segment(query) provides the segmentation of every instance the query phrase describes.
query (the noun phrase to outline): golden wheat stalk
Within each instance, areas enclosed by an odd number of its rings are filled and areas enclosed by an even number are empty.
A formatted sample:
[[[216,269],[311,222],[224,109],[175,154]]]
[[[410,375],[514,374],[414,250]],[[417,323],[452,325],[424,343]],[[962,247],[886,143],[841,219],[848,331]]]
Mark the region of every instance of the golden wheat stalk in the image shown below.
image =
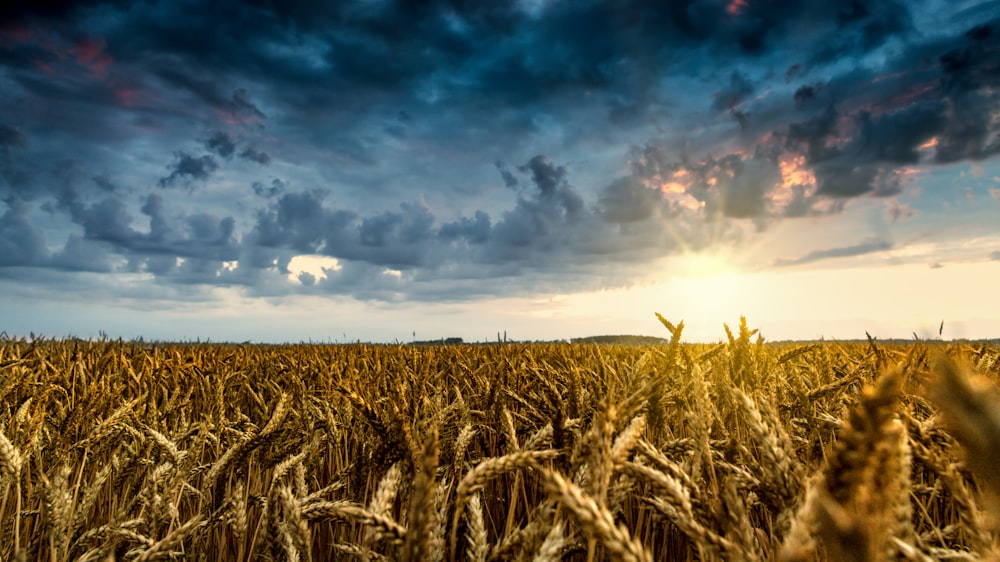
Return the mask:
[[[564,534],[564,523],[560,521],[551,527],[537,553],[533,559],[533,562],[559,562],[562,558],[562,552],[566,542]]]
[[[436,525],[436,512],[434,499],[435,489],[435,475],[438,464],[438,433],[436,427],[431,430],[426,438],[419,458],[415,460],[417,471],[411,491],[407,523],[407,534],[402,553],[404,559],[417,561],[426,559],[431,554],[433,531]]]
[[[627,562],[650,562],[654,559],[649,552],[638,540],[631,537],[628,530],[614,523],[614,518],[608,510],[589,497],[577,486],[558,473],[541,467],[540,472],[545,490],[573,515],[586,535],[595,539],[620,560]]]
[[[23,462],[23,458],[18,448],[14,446],[0,428],[0,476],[4,476],[5,482],[10,482],[19,478],[21,469]]]
[[[299,559],[307,562],[311,560],[312,544],[312,535],[308,524],[308,520],[303,517],[301,507],[291,487],[287,486],[280,487],[279,494],[282,507],[283,519],[281,526],[282,535],[286,538],[285,542],[296,551]],[[286,547],[286,551],[292,550]]]
[[[386,537],[395,544],[403,544],[407,534],[407,529],[402,526],[390,517],[373,513],[353,502],[347,501],[325,502],[321,501],[302,506],[301,513],[303,518],[309,521],[341,521],[353,523],[358,523],[368,526],[374,527],[381,536]]]
[[[144,400],[146,396],[140,396],[126,403],[114,411],[106,418],[97,424],[87,437],[80,442],[77,446],[82,448],[90,446],[100,441],[113,432],[122,420],[130,414],[137,404]]]
[[[560,452],[550,449],[538,451],[521,451],[500,457],[496,457],[484,460],[466,474],[458,484],[453,512],[449,545],[449,551],[454,559],[457,540],[457,529],[460,515],[465,508],[466,503],[471,495],[481,490],[487,482],[504,474],[530,467],[536,463],[551,460],[559,456]]]
[[[982,376],[971,376],[946,357],[940,357],[935,364],[936,379],[930,389],[929,395],[941,408],[946,415],[948,426],[968,452],[969,465],[986,486],[992,497],[995,509],[1000,509],[1000,401],[995,386]]]
[[[389,518],[391,515],[392,507],[396,497],[398,488],[402,480],[402,471],[399,463],[394,463],[380,481],[374,494],[369,503],[368,510],[373,514]],[[362,545],[363,549],[370,549],[373,544],[382,537],[376,527],[367,527]]]
[[[468,524],[466,537],[469,543],[467,551],[467,557],[470,562],[485,562],[490,549],[479,493],[473,495],[468,503],[467,510],[467,518]]]
[[[135,560],[135,562],[149,562],[170,556],[173,549],[179,546],[191,535],[199,528],[203,525],[201,514],[197,514],[182,525],[175,529],[162,539],[158,541],[140,554]]]

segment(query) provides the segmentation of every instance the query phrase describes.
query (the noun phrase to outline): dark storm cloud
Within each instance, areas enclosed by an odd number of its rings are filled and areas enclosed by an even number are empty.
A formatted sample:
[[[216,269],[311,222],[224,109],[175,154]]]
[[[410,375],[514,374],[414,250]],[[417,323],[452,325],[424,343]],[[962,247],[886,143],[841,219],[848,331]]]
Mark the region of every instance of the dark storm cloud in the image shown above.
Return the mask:
[[[4,148],[25,145],[25,137],[17,128],[0,123],[0,147]]]
[[[291,291],[338,292],[376,298],[456,298],[479,291],[531,291],[537,286],[621,284],[660,256],[736,240],[739,226],[840,211],[854,197],[895,195],[906,189],[908,168],[991,158],[1000,150],[996,114],[1000,106],[1000,32],[987,18],[963,29],[915,30],[913,14],[934,1],[849,0],[541,2],[533,9],[516,2],[192,2],[154,1],[140,4],[107,2],[19,4],[0,9],[0,195],[10,198],[0,223],[4,265],[46,266],[67,271],[142,271],[167,284],[244,285],[262,295]],[[303,273],[294,287],[287,282],[289,259],[302,253],[335,256],[342,266],[325,279]],[[865,251],[864,246],[817,251],[782,266]],[[151,186],[199,186],[180,201],[176,191],[148,192]],[[166,174],[154,165],[173,152]],[[38,226],[65,219],[57,233]],[[507,280],[484,290],[485,277]],[[51,250],[44,241],[69,241]]]
[[[264,212],[259,213],[251,240],[265,248],[289,248],[298,252],[310,254],[322,253],[330,256],[394,268],[409,268],[424,265],[424,258],[434,235],[434,218],[426,209],[414,204],[402,204],[398,211],[389,211],[366,217],[360,217],[354,212],[324,205],[325,195],[319,191],[287,193]]]
[[[0,218],[0,267],[21,266],[33,265],[43,262],[47,256],[46,240],[44,232],[32,224],[28,216],[29,208],[24,202],[9,197],[5,202],[7,209]]]
[[[425,205],[403,204],[396,210],[365,216],[329,203],[325,194],[318,191],[287,192],[258,215],[252,234],[244,240],[244,258],[251,252],[257,266],[265,268],[278,261],[280,268],[287,268],[288,250],[298,253],[327,255],[339,259],[342,269],[325,281],[315,281],[319,291],[368,291],[370,283],[388,284],[378,291],[398,291],[400,279],[386,279],[382,267],[401,272],[402,278],[481,279],[502,275],[535,276],[564,272],[568,266],[584,273],[610,261],[623,264],[672,252],[678,242],[676,228],[688,229],[683,238],[692,247],[703,247],[713,241],[709,232],[719,232],[717,227],[669,224],[663,219],[680,217],[680,211],[649,190],[625,178],[607,187],[599,205],[588,204],[571,184],[567,168],[539,154],[518,168],[534,185],[534,189],[519,194],[513,206],[501,214],[495,222],[483,209],[451,221],[440,221]],[[629,198],[641,197],[643,188],[649,195],[642,204],[643,216],[624,209]],[[627,266],[600,274],[602,278],[623,280]],[[412,288],[412,298],[426,298],[435,291]]]
[[[512,189],[519,187],[519,181],[509,169],[505,162],[499,160],[494,163],[500,173],[505,186]]]
[[[340,3],[327,7],[291,7],[283,3],[204,3],[194,6],[162,2],[153,9],[121,9],[109,4],[102,12],[84,4],[72,10],[38,10],[19,19],[42,25],[51,17],[59,20],[59,29],[70,28],[85,15],[100,15],[117,25],[105,26],[108,51],[117,62],[140,63],[168,86],[188,93],[233,121],[259,122],[266,118],[253,89],[241,86],[246,80],[272,84],[287,92],[286,103],[313,116],[364,102],[345,89],[382,96],[418,85],[410,91],[433,89],[462,106],[474,98],[497,103],[545,103],[554,93],[576,90],[609,91],[618,107],[641,107],[650,101],[654,78],[686,50],[711,45],[730,55],[765,56],[770,49],[791,47],[815,51],[810,58],[821,58],[823,53],[864,53],[883,44],[887,38],[909,31],[908,5],[891,0],[831,4],[823,1],[727,2],[694,0],[668,3],[637,1],[609,4],[603,2],[549,3],[534,17],[512,3]],[[787,32],[805,24],[815,29],[810,36]],[[330,89],[336,87],[338,103],[330,107]]]
[[[510,255],[525,255],[530,251],[548,248],[553,254],[572,243],[564,237],[577,230],[580,225],[589,218],[581,197],[566,181],[566,169],[562,166],[556,166],[543,156],[536,156],[520,169],[530,171],[538,191],[525,197],[519,197],[516,206],[503,214],[502,218],[495,226],[491,237],[499,259],[505,259]]]
[[[813,251],[801,257],[792,259],[781,259],[776,261],[773,265],[781,267],[807,264],[829,259],[858,256],[890,250],[894,247],[891,242],[874,240],[872,241],[850,246]]]
[[[270,156],[265,152],[257,150],[254,146],[247,146],[244,150],[240,152],[239,156],[244,159],[254,162],[261,165],[268,165],[271,160]]]
[[[815,103],[824,86],[822,82],[800,86],[795,92],[793,96],[795,108],[800,110],[815,109]]]
[[[978,91],[963,94],[954,98],[949,110],[951,114],[939,136],[934,160],[939,163],[950,163],[965,160],[982,160],[1000,154],[1000,139],[997,134],[999,128],[994,121],[981,118],[985,115],[993,114],[1000,105],[1000,95],[994,91]]]
[[[97,174],[92,177],[93,182],[101,191],[108,192],[115,192],[120,191],[119,186],[106,174]]]
[[[730,77],[729,82],[724,89],[714,94],[713,106],[717,109],[722,110],[731,110],[739,105],[755,92],[754,86],[745,75],[737,71],[733,71]]]
[[[855,147],[848,147],[844,152],[854,150],[859,157],[891,164],[916,164],[920,158],[918,147],[931,139],[946,127],[948,106],[945,102],[934,100],[917,102],[880,117],[874,117],[866,112],[859,113],[857,125],[859,129]]]
[[[358,230],[358,239],[360,246],[347,246],[339,249],[345,257],[394,268],[408,268],[426,265],[427,243],[433,235],[432,229],[435,218],[425,209],[415,204],[402,203],[399,212],[387,212],[363,219]],[[338,247],[332,246],[329,252],[338,252]]]
[[[15,0],[3,4],[0,8],[0,24],[23,24],[37,19],[44,20],[68,20],[77,15],[82,10],[96,6],[105,5],[124,7],[130,3],[126,0],[48,0],[36,2]]]
[[[669,185],[674,193],[686,195],[703,205],[704,214],[707,218],[720,217],[740,219],[754,219],[768,215],[768,194],[781,180],[777,152],[774,147],[759,146],[751,155],[728,154],[718,158],[710,156],[703,160],[675,159],[659,145],[633,147],[631,165],[632,172],[628,182],[622,183],[619,193],[628,196],[623,200],[607,200],[608,194],[604,195],[606,209],[609,213],[645,217],[656,192],[648,193],[642,191]]]
[[[250,100],[248,92],[244,89],[240,88],[232,90],[207,76],[203,77],[195,75],[195,71],[187,68],[182,69],[178,67],[177,61],[170,61],[156,70],[156,75],[170,85],[193,94],[200,100],[220,114],[227,123],[257,123],[265,118],[264,113]]]
[[[271,162],[271,156],[250,143],[242,149],[238,151],[239,141],[223,131],[215,131],[203,143],[205,149],[222,158],[229,160],[235,155],[245,160],[266,166]],[[189,169],[194,170],[198,165],[207,166],[205,171],[209,173],[213,171],[210,163],[193,161],[188,157],[189,162],[187,162]],[[207,177],[207,173],[203,175]],[[202,157],[203,162],[205,157]]]
[[[789,113],[776,98],[747,100],[754,90],[741,74],[730,74],[728,85],[712,100],[713,111],[738,103],[749,110],[734,116],[743,128],[759,136],[751,157],[746,147],[724,156],[678,157],[663,150],[653,155],[651,146],[631,163],[640,177],[662,181],[679,168],[695,173],[697,181],[686,184],[689,194],[706,203],[706,211],[720,209],[725,216],[737,218],[794,217],[814,214],[817,203],[833,200],[824,207],[829,211],[843,209],[843,200],[866,196],[884,197],[896,195],[905,190],[916,167],[990,158],[1000,152],[1000,122],[982,117],[1000,112],[1000,95],[996,94],[1000,73],[1000,38],[992,29],[1000,27],[996,21],[954,35],[912,45],[889,58],[881,69],[854,69],[796,87],[790,103],[799,112]],[[778,193],[784,181],[778,163],[788,166],[796,157],[804,157],[804,167],[815,179],[815,185],[783,186],[793,192],[780,214],[769,208],[768,199]]]
[[[884,44],[888,38],[908,32],[912,29],[912,22],[908,3],[899,1],[868,2],[861,0],[851,0],[829,4],[831,10],[836,10],[835,20],[837,33],[826,36],[812,55],[809,62],[825,62],[842,57],[844,53],[867,52]]]
[[[485,212],[481,210],[477,210],[473,218],[462,217],[455,221],[446,223],[441,226],[438,233],[443,240],[450,241],[464,241],[470,244],[482,244],[488,241],[492,230],[491,221],[489,215]]]
[[[0,123],[0,181],[0,189],[10,189],[24,196],[24,188],[30,180],[32,174],[24,159],[17,157],[17,152],[21,151],[27,143],[26,138],[22,132],[17,128]],[[0,195],[6,195],[6,191],[0,191]]]
[[[230,158],[234,153],[236,149],[236,143],[229,135],[221,131],[217,131],[210,136],[204,143],[206,149],[224,158]]]
[[[814,59],[827,52],[864,53],[883,44],[887,38],[909,31],[908,5],[892,0],[832,4],[824,1],[724,2],[709,0],[664,3],[635,0],[610,4],[596,1],[545,4],[534,17],[513,3],[391,2],[380,4],[346,2],[324,7],[265,2],[250,4],[204,2],[194,6],[163,2],[154,9],[120,9],[109,3],[102,12],[85,3],[73,9],[49,10],[22,7],[22,19],[40,27],[50,18],[58,19],[58,29],[69,29],[85,15],[106,17],[106,47],[116,62],[139,63],[172,88],[185,91],[232,120],[260,122],[266,115],[256,100],[258,90],[241,86],[246,81],[272,84],[286,93],[285,102],[313,116],[365,102],[365,93],[394,96],[394,92],[436,90],[449,101],[464,105],[475,98],[492,104],[543,103],[560,92],[589,90],[614,93],[607,101],[621,107],[640,108],[651,101],[654,79],[670,64],[707,45],[731,56],[765,56],[771,48],[801,48]],[[745,93],[745,84],[734,83],[727,87],[726,98]],[[787,33],[800,25],[813,27],[812,34]],[[330,107],[330,88],[336,88],[337,102]]]
[[[142,263],[149,258],[156,258],[161,263],[179,258],[218,262],[238,259],[238,251],[234,218],[228,217],[220,218],[207,212],[173,216],[168,214],[163,198],[155,193],[146,196],[140,210],[150,223],[148,231],[137,230],[132,224],[137,221],[122,197],[111,195],[89,205],[76,200],[68,202],[68,211],[74,223],[82,228],[83,236],[72,235],[63,250],[55,258],[57,266],[72,269],[85,269],[78,260],[74,261],[73,250],[87,246],[93,248],[96,255],[115,253],[135,263]],[[100,243],[104,246],[92,246],[91,242]]]
[[[1000,57],[997,53],[998,41],[987,51],[980,38],[975,45],[953,48],[940,55],[940,64],[935,71],[912,67],[913,63],[905,58],[897,62],[900,71],[883,87],[879,76],[851,73],[827,85],[821,95],[810,85],[796,91],[795,104],[802,109],[826,95],[825,107],[809,118],[789,124],[785,134],[785,148],[803,155],[817,178],[819,194],[832,197],[855,197],[866,194],[893,195],[901,190],[897,173],[901,167],[921,162],[920,147],[933,140],[933,162],[943,164],[967,159],[978,160],[992,156],[1000,150],[997,124],[981,117],[1000,109],[1000,97],[994,91]],[[974,47],[981,56],[961,62],[947,63],[956,49],[961,52]],[[872,85],[867,91],[857,86],[865,81]]]
[[[267,247],[278,247],[287,246],[304,253],[315,253],[324,242],[323,237],[342,231],[354,221],[356,214],[344,211],[329,212],[323,208],[323,194],[319,191],[287,193],[265,211],[258,212],[254,236],[258,244]]]
[[[907,32],[908,6],[891,0],[835,5],[820,1],[732,2],[700,0],[666,4],[638,1],[610,5],[600,2],[550,3],[533,17],[513,4],[450,3],[386,4],[344,3],[322,9],[286,6],[282,3],[261,3],[255,6],[206,3],[198,9],[165,2],[156,9],[101,12],[116,24],[107,26],[107,47],[116,62],[140,64],[172,90],[190,93],[226,120],[262,122],[266,115],[255,100],[269,90],[283,94],[269,103],[289,106],[291,118],[314,123],[336,114],[349,122],[357,110],[374,101],[393,99],[411,106],[408,116],[422,105],[447,103],[458,110],[474,104],[501,107],[517,104],[536,104],[566,114],[548,101],[564,93],[599,93],[611,116],[633,113],[637,119],[659,96],[653,91],[659,75],[688,51],[695,53],[705,45],[713,45],[729,56],[765,56],[768,50],[791,47],[807,51],[831,38],[860,37],[857,41],[842,39],[836,48],[845,54],[867,52],[895,34]],[[716,102],[729,109],[753,90],[745,75],[734,72]],[[89,8],[40,12],[32,15],[35,22],[56,16],[65,26]],[[801,25],[813,27],[813,34],[785,33]],[[746,112],[734,110],[733,116],[745,124]],[[247,80],[270,86],[243,87]],[[148,88],[158,87],[145,76]]]
[[[107,245],[87,239],[75,234],[70,236],[63,248],[53,256],[50,262],[50,266],[56,269],[65,271],[76,272],[109,273],[113,271],[112,255]]]
[[[277,178],[273,178],[269,185],[262,182],[253,182],[252,189],[257,196],[269,198],[280,195],[287,190],[287,183]]]
[[[124,202],[119,197],[108,197],[100,201],[88,206],[81,205],[72,207],[71,212],[73,220],[83,228],[87,238],[108,242],[128,248],[139,235],[131,228],[132,216]]]
[[[234,155],[238,155],[242,159],[262,165],[268,165],[272,159],[266,152],[259,150],[254,145],[248,145],[238,152],[238,141],[228,134],[221,131],[216,131],[203,142],[205,149],[225,159],[231,159]],[[215,170],[206,170],[210,172]]]
[[[530,172],[532,180],[541,192],[542,197],[552,197],[560,186],[565,181],[566,169],[562,166],[554,166],[544,155],[539,155],[534,157],[526,164],[518,168],[523,172]]]
[[[758,153],[749,158],[740,158],[730,155],[720,160],[718,165],[722,172],[717,175],[716,189],[718,190],[722,212],[726,217],[741,218],[752,218],[764,215],[766,210],[766,195],[768,188],[780,182],[780,174],[776,160],[758,151]]]
[[[248,92],[244,89],[238,89],[233,92],[231,96],[223,106],[232,116],[246,118],[253,120],[260,120],[265,118],[266,116],[249,97]]]
[[[167,187],[174,184],[178,180],[186,181],[197,180],[201,181],[205,180],[215,171],[219,168],[218,162],[211,155],[193,156],[183,151],[179,151],[175,153],[175,161],[169,165],[170,174],[159,179],[158,183],[160,187]]]
[[[618,179],[601,193],[600,200],[603,218],[609,222],[623,224],[638,222],[651,218],[661,200],[660,195],[657,191],[651,189],[633,176]]]

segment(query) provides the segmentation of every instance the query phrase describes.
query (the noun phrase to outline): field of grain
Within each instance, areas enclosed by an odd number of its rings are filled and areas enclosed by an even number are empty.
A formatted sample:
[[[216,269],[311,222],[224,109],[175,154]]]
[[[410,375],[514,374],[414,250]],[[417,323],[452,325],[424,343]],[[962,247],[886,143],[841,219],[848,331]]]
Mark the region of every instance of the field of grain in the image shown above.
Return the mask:
[[[997,559],[996,493],[1000,488],[1000,408],[992,390],[1000,376],[1000,348],[983,344],[766,344],[742,322],[717,345],[683,344],[682,327],[662,319],[673,343],[655,348],[556,344],[434,347],[193,345],[103,341],[0,341],[0,560],[29,560],[494,560],[920,560]]]

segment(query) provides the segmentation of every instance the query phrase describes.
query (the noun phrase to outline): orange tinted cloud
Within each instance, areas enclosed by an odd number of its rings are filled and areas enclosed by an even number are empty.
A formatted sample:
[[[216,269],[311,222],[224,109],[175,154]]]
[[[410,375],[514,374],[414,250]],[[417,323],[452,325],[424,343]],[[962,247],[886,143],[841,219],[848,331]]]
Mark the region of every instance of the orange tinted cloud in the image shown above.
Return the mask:
[[[732,0],[727,6],[726,10],[729,15],[734,16],[741,14],[748,6],[748,0]]]
[[[89,70],[92,76],[100,78],[104,77],[113,61],[111,57],[105,52],[106,44],[103,39],[84,39],[72,47],[68,52],[73,56],[77,63]]]
[[[120,87],[113,90],[114,95],[119,105],[125,107],[135,107],[140,93],[139,88],[126,86],[124,87]]]
[[[782,187],[787,188],[797,185],[814,185],[817,181],[813,173],[805,167],[805,155],[792,155],[781,159],[779,165],[782,181]]]
[[[9,26],[7,27],[0,28],[0,41],[6,42],[10,41],[17,42],[24,42],[30,39],[32,34],[30,28],[19,26]]]
[[[911,176],[927,172],[921,168],[907,166],[905,167],[894,170],[894,173],[898,176]]]
[[[782,182],[771,190],[768,197],[773,205],[778,208],[785,208],[792,204],[797,198],[812,196],[816,190],[816,179],[812,171],[805,167],[805,155],[790,154],[783,157],[778,164]]]
[[[682,194],[686,192],[687,187],[679,182],[663,182],[660,187],[660,191],[665,194],[670,193]]]

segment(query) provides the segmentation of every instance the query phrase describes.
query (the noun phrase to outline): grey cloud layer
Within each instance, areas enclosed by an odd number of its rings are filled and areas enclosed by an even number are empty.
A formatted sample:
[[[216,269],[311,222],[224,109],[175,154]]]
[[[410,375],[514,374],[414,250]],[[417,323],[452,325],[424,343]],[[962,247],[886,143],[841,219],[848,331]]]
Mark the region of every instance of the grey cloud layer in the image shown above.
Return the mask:
[[[373,298],[458,298],[465,294],[624,283],[659,256],[739,240],[744,224],[763,230],[770,222],[841,211],[852,198],[897,196],[907,188],[909,168],[991,159],[1000,151],[1000,8],[951,14],[955,23],[942,29],[916,29],[913,13],[947,8],[939,2],[780,0],[765,2],[542,2],[536,11],[512,2],[347,2],[318,7],[312,2],[89,2],[0,7],[0,266],[9,276],[33,268],[104,273],[145,273],[166,284],[241,285],[251,292],[335,291]],[[342,262],[323,279],[303,274],[300,286],[287,281],[289,259],[299,254],[325,254]],[[796,263],[830,257],[819,249]],[[699,84],[702,91],[678,91],[680,84]],[[481,279],[507,279],[485,289]]]
[[[833,258],[849,257],[858,256],[886,251],[893,248],[893,244],[887,241],[874,240],[855,245],[843,247],[825,249],[813,251],[802,257],[791,259],[782,259],[775,262],[775,266],[789,266],[806,264]]]

